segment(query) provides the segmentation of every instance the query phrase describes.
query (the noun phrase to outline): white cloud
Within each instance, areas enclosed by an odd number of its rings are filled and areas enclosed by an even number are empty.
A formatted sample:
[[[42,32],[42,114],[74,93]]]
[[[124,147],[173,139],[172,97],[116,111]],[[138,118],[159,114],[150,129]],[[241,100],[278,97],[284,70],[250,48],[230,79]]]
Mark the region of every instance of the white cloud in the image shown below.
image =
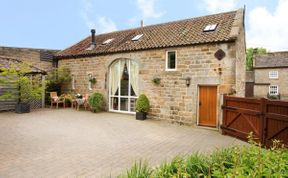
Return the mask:
[[[207,11],[211,13],[225,12],[226,11],[234,10],[236,6],[237,2],[237,0],[204,0],[205,6]]]
[[[117,29],[117,27],[114,21],[109,18],[104,16],[98,17],[95,16],[97,15],[92,13],[96,11],[93,9],[93,5],[91,0],[82,0],[83,4],[83,7],[81,11],[81,16],[89,29],[96,29],[96,32],[99,33],[104,33],[114,31],[118,30]]]
[[[248,18],[249,28],[247,31],[247,47],[262,47],[266,48],[271,51],[275,51],[288,50],[288,44],[287,46],[288,36],[288,19],[287,21],[288,13],[288,0],[279,0],[275,12],[270,12],[264,7],[257,7],[250,12]]]
[[[137,0],[137,5],[139,9],[141,12],[143,18],[158,18],[164,15],[164,12],[158,12],[155,10],[155,6],[156,0]]]
[[[97,22],[101,28],[99,29],[101,30],[100,33],[110,32],[118,30],[117,29],[116,24],[110,19],[109,18],[102,16],[104,17],[100,17]]]
[[[81,16],[89,29],[96,28],[96,22],[92,20],[91,19],[91,15],[93,11],[93,7],[91,1],[92,0],[82,0],[83,7],[81,11]]]

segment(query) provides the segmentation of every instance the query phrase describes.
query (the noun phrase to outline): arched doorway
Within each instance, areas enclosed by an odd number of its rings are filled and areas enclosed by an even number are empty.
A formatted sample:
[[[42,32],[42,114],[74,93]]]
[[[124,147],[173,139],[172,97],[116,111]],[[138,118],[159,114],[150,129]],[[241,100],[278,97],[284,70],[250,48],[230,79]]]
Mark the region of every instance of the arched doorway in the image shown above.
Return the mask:
[[[118,59],[111,64],[109,71],[109,111],[129,113],[135,113],[136,100],[139,93],[139,83],[138,85],[139,71],[138,65],[135,61],[128,59]]]

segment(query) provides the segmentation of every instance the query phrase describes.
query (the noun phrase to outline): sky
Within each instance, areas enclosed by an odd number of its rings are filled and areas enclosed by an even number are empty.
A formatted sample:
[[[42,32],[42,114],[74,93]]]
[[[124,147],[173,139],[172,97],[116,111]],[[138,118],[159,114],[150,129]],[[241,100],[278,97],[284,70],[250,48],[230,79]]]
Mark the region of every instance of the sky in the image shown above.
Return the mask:
[[[96,28],[96,34],[138,27],[140,26],[140,21],[143,20],[145,25],[149,25],[201,16],[234,10],[241,8],[246,7],[245,22],[247,47],[263,47],[271,51],[288,51],[288,0],[69,0],[24,0],[2,0],[0,7],[0,46],[22,47],[35,48],[60,49],[64,49],[78,42],[89,35],[91,28]]]

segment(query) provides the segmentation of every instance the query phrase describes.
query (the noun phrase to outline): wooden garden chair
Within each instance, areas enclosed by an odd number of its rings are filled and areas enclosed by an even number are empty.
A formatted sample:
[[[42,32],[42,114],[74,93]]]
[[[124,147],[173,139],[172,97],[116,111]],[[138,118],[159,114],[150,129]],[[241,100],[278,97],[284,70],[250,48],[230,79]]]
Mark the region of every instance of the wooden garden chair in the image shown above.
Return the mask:
[[[62,100],[58,97],[57,92],[50,92],[51,104],[51,109],[53,106],[53,104],[57,104],[56,105],[57,110],[58,108],[59,103],[63,103],[63,107],[65,108],[65,99]]]

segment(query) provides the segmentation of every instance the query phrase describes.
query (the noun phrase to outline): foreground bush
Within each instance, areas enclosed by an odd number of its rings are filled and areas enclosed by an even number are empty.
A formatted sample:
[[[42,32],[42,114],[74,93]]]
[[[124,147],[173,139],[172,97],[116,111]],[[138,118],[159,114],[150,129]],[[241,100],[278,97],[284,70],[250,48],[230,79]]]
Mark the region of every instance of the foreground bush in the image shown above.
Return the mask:
[[[91,111],[94,112],[99,112],[103,110],[105,102],[104,104],[104,98],[102,94],[97,92],[95,93],[94,93],[88,98],[88,102],[91,108]]]
[[[251,145],[247,146],[234,146],[229,148],[217,150],[210,155],[206,155],[195,153],[186,157],[176,157],[171,162],[162,164],[158,167],[151,169],[145,162],[144,166],[142,162],[135,163],[133,167],[124,174],[118,177],[125,178],[131,178],[129,177],[138,178],[179,178],[214,177],[280,177],[288,177],[288,149],[280,145],[279,142],[275,141],[273,147],[269,149],[264,149],[254,142],[250,141]]]

